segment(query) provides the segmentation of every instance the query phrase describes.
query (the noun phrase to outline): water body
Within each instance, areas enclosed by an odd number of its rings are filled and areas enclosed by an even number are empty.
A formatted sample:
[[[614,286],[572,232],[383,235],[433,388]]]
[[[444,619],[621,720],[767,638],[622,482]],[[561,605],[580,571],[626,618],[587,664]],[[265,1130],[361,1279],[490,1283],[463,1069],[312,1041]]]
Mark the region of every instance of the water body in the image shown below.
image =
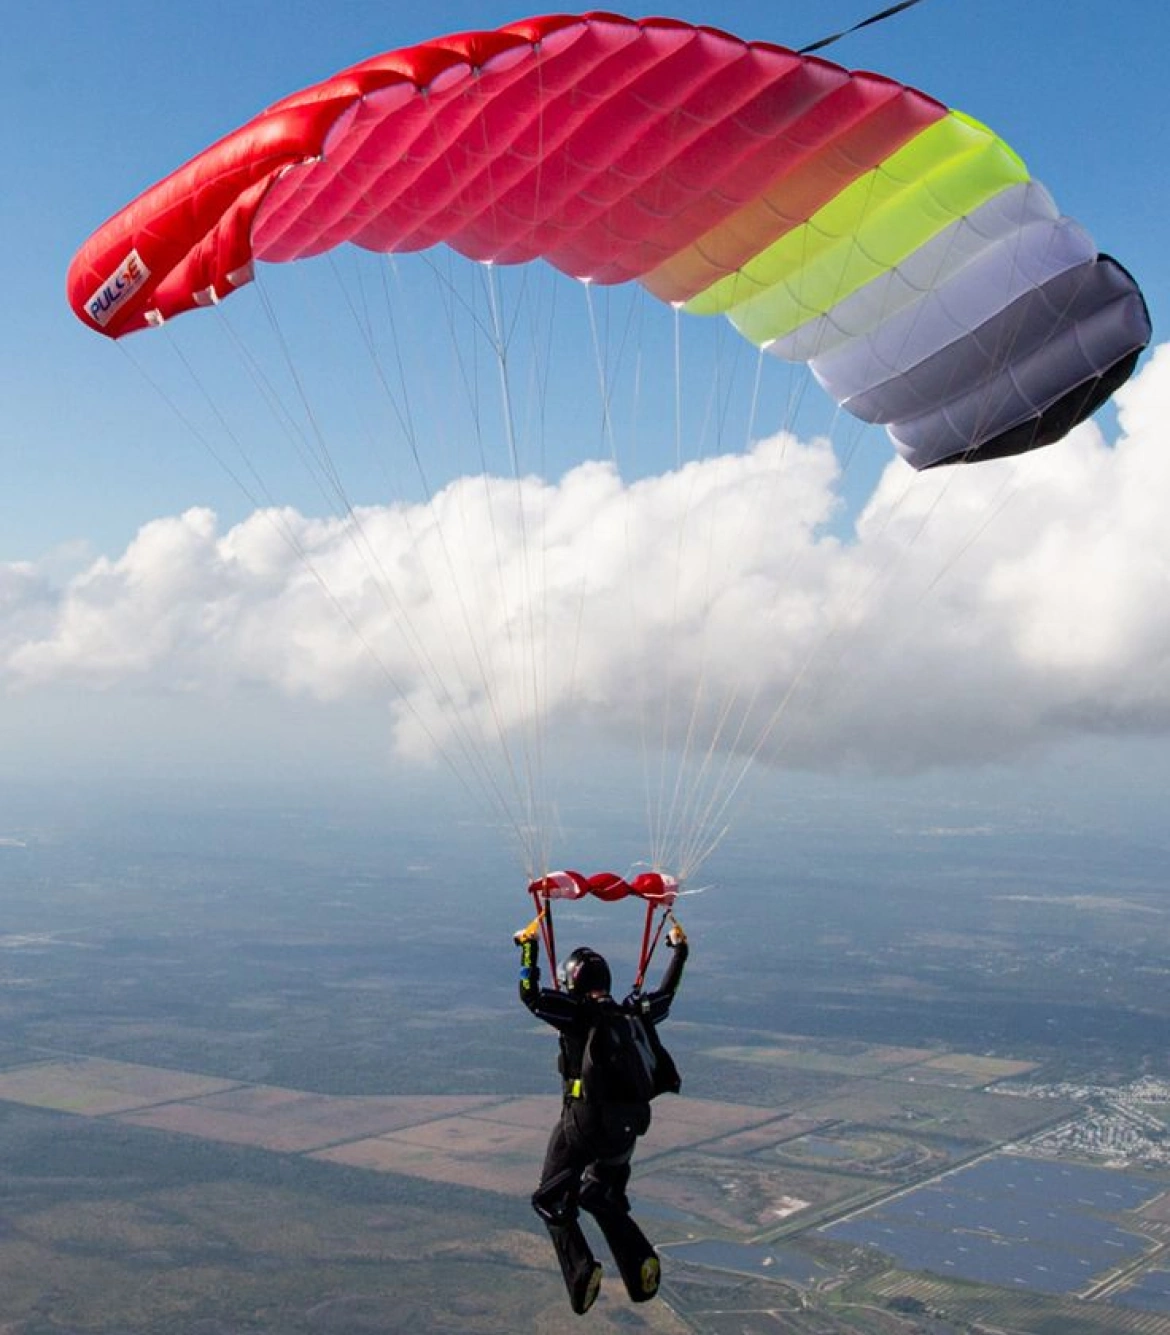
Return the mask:
[[[832,1272],[792,1248],[778,1245],[751,1245],[719,1240],[705,1240],[691,1243],[667,1244],[659,1249],[689,1264],[756,1277],[787,1281],[800,1286],[809,1287]]]
[[[1057,1294],[1078,1292],[1125,1260],[1138,1256],[1150,1243],[1109,1217],[1132,1211],[1162,1192],[1162,1187],[1134,1173],[1001,1154],[952,1173],[821,1231],[836,1240],[870,1246],[887,1253],[907,1269],[928,1271],[945,1276]]]
[[[804,1136],[793,1142],[793,1146],[813,1157],[825,1159],[849,1159],[853,1157],[853,1148],[850,1144],[832,1140],[822,1136]]]
[[[1147,1311],[1170,1313],[1170,1270],[1153,1270],[1143,1275],[1131,1286],[1120,1292],[1111,1295],[1109,1301],[1124,1306]]]

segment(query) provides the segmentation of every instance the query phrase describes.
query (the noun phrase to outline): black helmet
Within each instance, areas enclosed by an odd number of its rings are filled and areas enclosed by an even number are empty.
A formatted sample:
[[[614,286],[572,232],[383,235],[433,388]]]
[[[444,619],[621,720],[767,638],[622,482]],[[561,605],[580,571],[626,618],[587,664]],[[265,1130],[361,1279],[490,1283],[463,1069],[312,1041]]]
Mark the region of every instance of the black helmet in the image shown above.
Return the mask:
[[[611,986],[611,973],[606,960],[597,952],[587,947],[578,947],[562,963],[558,971],[559,981],[571,996],[583,996],[595,992],[609,993]]]

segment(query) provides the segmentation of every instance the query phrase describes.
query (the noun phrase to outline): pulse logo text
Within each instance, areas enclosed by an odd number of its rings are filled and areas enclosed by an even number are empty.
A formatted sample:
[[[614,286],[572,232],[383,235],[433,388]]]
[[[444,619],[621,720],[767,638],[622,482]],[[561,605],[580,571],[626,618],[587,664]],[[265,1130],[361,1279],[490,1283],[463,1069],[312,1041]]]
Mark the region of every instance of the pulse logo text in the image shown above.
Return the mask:
[[[136,249],[132,249],[113,274],[106,279],[86,303],[86,312],[98,327],[104,328],[130,296],[149,278],[150,272],[141,259]]]

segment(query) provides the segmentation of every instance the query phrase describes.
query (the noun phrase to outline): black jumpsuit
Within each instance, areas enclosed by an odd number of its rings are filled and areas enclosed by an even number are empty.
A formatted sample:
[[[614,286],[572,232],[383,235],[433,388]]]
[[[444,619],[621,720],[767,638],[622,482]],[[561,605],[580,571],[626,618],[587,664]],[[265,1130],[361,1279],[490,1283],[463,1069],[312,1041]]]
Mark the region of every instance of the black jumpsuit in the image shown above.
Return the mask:
[[[580,1078],[586,1042],[601,1005],[615,1006],[612,999],[574,998],[566,992],[540,987],[539,944],[534,938],[522,943],[520,998],[532,1013],[556,1029],[560,1037],[559,1069],[564,1085],[564,1102],[559,1120],[550,1137],[540,1182],[532,1199],[535,1211],[550,1225],[567,1225],[577,1218],[578,1205],[593,1214],[629,1213],[626,1189],[631,1173],[630,1161],[638,1138],[651,1124],[650,1104],[596,1104],[580,1099]],[[649,1030],[667,1017],[689,953],[685,940],[676,945],[659,989],[620,1002],[621,1008],[640,1017]],[[662,1088],[677,1091],[680,1083],[668,1056]]]

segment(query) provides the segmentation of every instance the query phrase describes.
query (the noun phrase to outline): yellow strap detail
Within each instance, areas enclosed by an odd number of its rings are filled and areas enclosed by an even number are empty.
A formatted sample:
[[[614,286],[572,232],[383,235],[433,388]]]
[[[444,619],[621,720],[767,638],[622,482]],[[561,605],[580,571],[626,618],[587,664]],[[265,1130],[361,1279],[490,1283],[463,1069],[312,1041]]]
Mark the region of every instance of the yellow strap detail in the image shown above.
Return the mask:
[[[545,911],[541,910],[539,914],[525,927],[514,933],[513,939],[516,945],[520,945],[536,938],[541,923],[545,916]]]

